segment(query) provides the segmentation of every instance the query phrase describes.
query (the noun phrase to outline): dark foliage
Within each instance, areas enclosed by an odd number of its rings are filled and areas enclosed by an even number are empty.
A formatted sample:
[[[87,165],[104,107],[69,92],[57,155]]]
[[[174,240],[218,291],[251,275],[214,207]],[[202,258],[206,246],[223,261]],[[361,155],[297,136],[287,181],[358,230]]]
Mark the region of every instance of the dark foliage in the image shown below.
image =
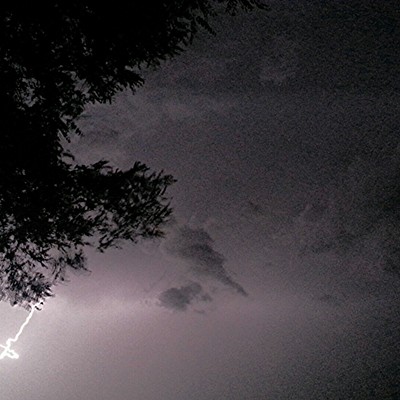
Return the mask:
[[[84,245],[93,245],[101,251],[124,240],[136,241],[140,237],[148,238],[162,235],[161,227],[172,211],[164,192],[174,179],[169,175],[150,173],[145,165],[137,163],[127,171],[115,170],[102,161],[92,165],[75,165],[71,154],[66,153],[61,144],[61,139],[68,140],[74,134],[81,134],[75,122],[89,102],[111,102],[116,93],[124,89],[134,89],[144,84],[140,72],[144,68],[160,66],[161,61],[179,54],[200,28],[212,32],[209,17],[223,9],[232,15],[240,8],[248,10],[256,7],[265,8],[255,0],[182,0],[123,2],[79,1],[3,2],[0,6],[0,101],[2,121],[0,150],[0,298],[25,307],[43,300],[52,293],[51,286],[64,279],[67,268],[79,270],[85,269]]]
[[[50,288],[55,282],[64,280],[67,267],[77,270],[85,269],[85,259],[82,248],[86,245],[95,246],[101,251],[111,246],[117,246],[121,240],[130,240],[135,242],[138,238],[156,237],[161,235],[160,225],[167,219],[171,211],[164,196],[165,188],[174,181],[171,176],[153,173],[149,174],[146,165],[137,163],[128,171],[113,170],[102,161],[93,165],[71,167],[66,164],[40,181],[25,175],[14,183],[12,190],[1,192],[0,215],[0,248],[1,264],[0,268],[1,298],[9,300],[13,304],[28,305],[50,295]]]

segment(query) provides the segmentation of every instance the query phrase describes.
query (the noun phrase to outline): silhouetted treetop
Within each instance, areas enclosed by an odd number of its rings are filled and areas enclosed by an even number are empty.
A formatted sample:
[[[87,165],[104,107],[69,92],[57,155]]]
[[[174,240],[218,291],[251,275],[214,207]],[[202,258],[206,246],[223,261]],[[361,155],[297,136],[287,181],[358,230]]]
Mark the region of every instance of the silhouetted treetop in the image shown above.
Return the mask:
[[[7,166],[10,172],[18,168],[46,168],[50,164],[57,163],[63,152],[60,142],[60,135],[67,138],[73,133],[79,133],[75,120],[83,111],[86,104],[96,102],[110,102],[117,92],[127,88],[134,89],[144,83],[139,71],[144,68],[159,66],[160,62],[181,52],[200,28],[212,31],[208,19],[223,8],[231,14],[241,8],[250,9],[256,6],[263,7],[258,0],[189,0],[167,1],[115,2],[111,4],[98,1],[43,2],[33,3],[16,1],[3,3],[0,7],[0,97],[3,114],[3,143],[0,156],[3,171]]]
[[[111,102],[115,94],[124,89],[134,89],[144,84],[140,72],[145,68],[159,66],[161,62],[180,53],[191,41],[199,29],[212,30],[209,21],[211,16],[221,11],[233,14],[240,9],[265,8],[258,0],[183,0],[159,1],[137,2],[68,1],[4,2],[0,5],[0,104],[2,112],[2,127],[0,134],[0,299],[26,307],[51,295],[51,285],[63,280],[67,269],[85,269],[84,245],[92,245],[101,251],[124,240],[136,241],[140,237],[146,238],[162,235],[161,227],[171,213],[170,203],[164,192],[175,179],[163,173],[150,173],[145,165],[138,162],[125,172],[111,167],[104,161],[89,165],[76,165],[72,156],[62,147],[61,138],[69,140],[71,134],[82,134],[75,123],[87,104]]]
[[[247,9],[263,6],[256,0],[182,1],[115,2],[111,4],[99,1],[43,2],[12,2],[1,5],[1,24],[0,29],[2,85],[3,93],[23,108],[40,107],[47,110],[57,110],[59,114],[68,117],[58,128],[62,134],[67,135],[71,126],[68,122],[81,113],[86,102],[101,101],[110,101],[116,92],[126,88],[134,88],[144,83],[139,73],[141,68],[159,65],[161,61],[180,53],[186,45],[190,43],[199,28],[212,30],[208,20],[223,5],[229,13],[234,13],[240,7]]]

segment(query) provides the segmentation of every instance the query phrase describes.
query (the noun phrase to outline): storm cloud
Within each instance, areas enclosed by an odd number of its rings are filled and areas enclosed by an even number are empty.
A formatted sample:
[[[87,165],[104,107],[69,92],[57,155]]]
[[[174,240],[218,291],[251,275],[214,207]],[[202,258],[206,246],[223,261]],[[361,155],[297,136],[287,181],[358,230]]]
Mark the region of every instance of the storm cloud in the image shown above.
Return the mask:
[[[204,276],[215,280],[234,289],[239,293],[244,296],[248,295],[244,288],[238,283],[231,278],[224,266],[225,260],[224,256],[218,252],[213,248],[214,242],[208,233],[202,228],[192,228],[186,225],[176,227],[174,231],[165,244],[165,248],[168,253],[174,256],[182,259],[187,262],[191,272],[198,276]]]
[[[24,385],[13,367],[4,365],[2,392],[4,398],[37,400],[82,398],[158,400],[253,399],[301,400],[398,398],[399,364],[400,178],[399,20],[398,1],[315,1],[269,0],[271,12],[238,14],[235,19],[217,18],[215,25],[217,37],[199,36],[188,51],[146,75],[146,84],[133,96],[128,92],[120,94],[113,105],[91,105],[80,122],[84,134],[69,146],[78,163],[90,163],[104,157],[123,170],[135,159],[145,162],[150,168],[170,172],[178,181],[171,189],[175,214],[162,241],[146,242],[101,254],[88,254],[92,276],[58,288],[56,297],[35,317],[16,348],[22,356],[19,365],[29,384]],[[3,306],[1,330],[1,343],[19,326],[26,313]],[[251,295],[251,302],[236,294],[244,289]],[[39,369],[36,360],[47,358]],[[43,385],[43,375],[50,383]],[[199,309],[208,311],[200,316]]]
[[[400,190],[399,177],[400,153],[396,142],[391,142],[393,150],[382,148],[358,158],[350,163],[347,169],[338,183],[321,189],[312,201],[295,221],[294,227],[291,228],[302,244],[302,254],[334,252],[340,254],[359,258],[364,268],[368,265],[377,273],[389,272],[399,274],[400,246],[399,234],[400,230],[400,211],[398,203]]]
[[[188,306],[194,303],[208,301],[212,300],[210,296],[205,292],[200,284],[196,282],[193,282],[187,285],[179,287],[173,287],[166,290],[159,295],[159,305],[163,307],[178,311],[183,311],[187,310]]]

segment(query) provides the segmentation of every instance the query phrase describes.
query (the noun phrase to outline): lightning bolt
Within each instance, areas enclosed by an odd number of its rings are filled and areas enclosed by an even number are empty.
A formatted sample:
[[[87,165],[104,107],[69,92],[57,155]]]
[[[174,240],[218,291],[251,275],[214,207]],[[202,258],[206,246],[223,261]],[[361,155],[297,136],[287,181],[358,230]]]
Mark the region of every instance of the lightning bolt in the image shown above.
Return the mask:
[[[6,345],[0,345],[0,346],[3,350],[0,354],[0,360],[4,359],[6,357],[13,359],[18,359],[19,357],[18,353],[17,353],[12,349],[11,348],[12,343],[14,343],[18,340],[24,329],[29,323],[32,317],[35,310],[39,304],[38,304],[34,306],[33,306],[25,320],[20,327],[17,333],[14,337],[8,338],[6,342]]]

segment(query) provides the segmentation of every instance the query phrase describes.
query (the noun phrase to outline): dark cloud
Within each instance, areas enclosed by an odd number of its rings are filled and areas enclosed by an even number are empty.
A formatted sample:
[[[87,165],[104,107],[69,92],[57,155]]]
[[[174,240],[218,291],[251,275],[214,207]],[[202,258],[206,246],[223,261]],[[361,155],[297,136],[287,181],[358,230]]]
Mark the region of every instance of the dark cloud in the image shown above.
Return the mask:
[[[189,263],[191,271],[197,275],[209,277],[235,289],[240,294],[247,296],[247,293],[242,286],[233,280],[229,275],[224,266],[225,259],[222,254],[213,249],[213,240],[207,232],[201,228],[191,228],[185,225],[176,228],[174,233],[169,238],[165,245],[166,251],[172,255],[183,259]]]
[[[352,265],[358,262],[365,267],[369,266],[376,271],[383,271],[400,274],[400,209],[399,205],[400,193],[400,151],[396,146],[393,150],[381,149],[358,157],[348,165],[338,184],[328,186],[315,193],[315,197],[296,220],[293,229],[294,234],[298,236],[301,243],[303,254],[320,254],[331,252],[352,257]]]
[[[166,290],[159,295],[160,306],[171,309],[179,311],[185,311],[187,307],[195,302],[207,301],[211,301],[211,297],[206,293],[203,290],[202,286],[196,282],[189,283],[190,284],[176,288],[174,287]]]
[[[200,34],[189,51],[183,54],[179,59],[184,68],[177,69],[176,64],[171,62],[166,65],[153,84],[163,87],[170,85],[175,89],[185,87],[192,91],[218,93],[222,90],[236,93],[246,91],[281,90],[285,87],[296,88],[308,88],[318,86],[327,90],[351,92],[369,92],[380,93],[384,90],[398,90],[398,67],[399,63],[398,44],[400,36],[397,0],[378,1],[348,0],[345,6],[343,1],[271,1],[271,10],[266,13],[262,12],[245,13],[237,16],[239,23],[233,24],[231,20],[222,15],[215,20],[214,27],[218,33],[217,40],[210,40],[206,33]]]

